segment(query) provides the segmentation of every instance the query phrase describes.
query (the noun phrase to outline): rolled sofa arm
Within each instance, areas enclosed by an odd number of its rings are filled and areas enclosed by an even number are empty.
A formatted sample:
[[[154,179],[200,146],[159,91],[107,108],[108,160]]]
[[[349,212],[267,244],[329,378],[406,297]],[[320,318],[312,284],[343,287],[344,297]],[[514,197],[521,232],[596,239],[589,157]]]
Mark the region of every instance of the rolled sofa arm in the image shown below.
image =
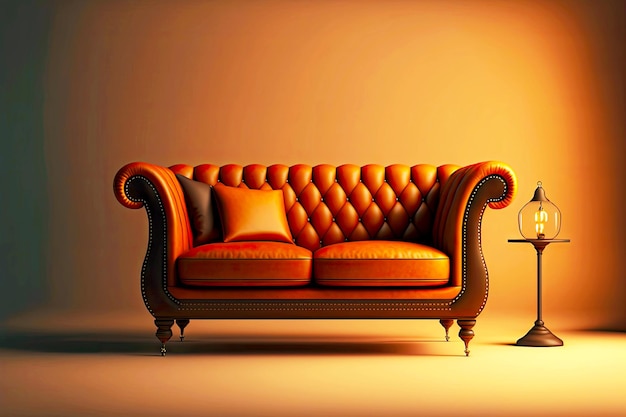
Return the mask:
[[[515,174],[507,164],[496,161],[487,161],[459,168],[443,183],[433,229],[433,244],[451,257],[451,284],[463,287],[457,301],[461,304],[469,304],[477,307],[476,316],[485,305],[488,289],[488,276],[486,264],[483,257],[481,242],[481,230],[482,218],[485,208],[501,209],[508,206],[514,198],[517,191],[517,180]]]
[[[144,301],[151,313],[164,303],[171,305],[177,302],[167,291],[167,286],[175,285],[175,262],[178,256],[192,247],[193,237],[188,217],[183,191],[173,172],[167,168],[143,162],[133,162],[122,167],[115,176],[113,186],[115,196],[123,206],[133,209],[146,208],[149,224],[148,246],[142,270],[141,284]]]

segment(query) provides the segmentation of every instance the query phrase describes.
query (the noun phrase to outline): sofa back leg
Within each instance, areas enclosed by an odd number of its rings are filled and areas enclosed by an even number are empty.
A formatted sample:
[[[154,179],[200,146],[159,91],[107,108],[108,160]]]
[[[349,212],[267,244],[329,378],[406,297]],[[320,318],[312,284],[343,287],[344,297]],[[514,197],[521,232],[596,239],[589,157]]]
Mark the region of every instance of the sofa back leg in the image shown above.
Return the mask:
[[[445,331],[445,337],[446,341],[449,341],[450,337],[449,336],[449,330],[452,325],[454,322],[454,320],[452,319],[440,319],[440,324],[444,327]]]
[[[460,319],[456,321],[461,328],[459,332],[459,337],[464,341],[465,345],[465,353],[467,357],[470,353],[469,348],[469,343],[474,336],[474,332],[472,329],[476,323],[476,320],[462,320]]]
[[[162,342],[161,349],[161,355],[165,356],[166,352],[165,343],[172,337],[172,333],[171,329],[174,323],[174,319],[155,319],[155,324],[157,327],[156,336]]]
[[[180,341],[182,342],[184,339],[184,330],[187,325],[188,325],[190,320],[188,319],[178,319],[177,318],[176,323],[180,329]]]

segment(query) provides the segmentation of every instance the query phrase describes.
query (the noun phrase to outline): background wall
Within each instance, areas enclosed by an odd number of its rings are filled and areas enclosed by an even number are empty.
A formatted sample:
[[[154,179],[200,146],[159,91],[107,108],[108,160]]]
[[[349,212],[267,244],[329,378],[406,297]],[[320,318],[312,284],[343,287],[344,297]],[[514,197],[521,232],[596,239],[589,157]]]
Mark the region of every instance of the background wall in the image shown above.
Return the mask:
[[[22,80],[26,85],[10,95],[8,109],[25,97],[31,104],[23,123],[7,116],[10,143],[3,150],[10,173],[1,175],[9,187],[9,215],[3,217],[3,265],[19,260],[46,266],[2,267],[7,282],[23,282],[49,311],[67,309],[86,315],[114,310],[147,315],[141,300],[138,280],[147,237],[146,213],[122,208],[111,194],[114,172],[129,161],[142,160],[160,164],[246,163],[463,164],[492,159],[508,162],[519,176],[519,196],[510,208],[485,214],[483,241],[491,279],[489,313],[535,316],[535,254],[530,246],[508,244],[506,239],[518,237],[517,212],[531,197],[538,179],[563,213],[562,235],[573,242],[549,247],[544,255],[544,313],[556,327],[626,329],[626,278],[618,260],[625,252],[623,215],[625,135],[625,7],[622,1],[376,1],[96,1],[16,2],[3,30],[3,48],[13,52],[2,65],[17,72],[26,62],[35,71],[25,78],[4,76],[3,85]],[[5,318],[34,307],[29,293],[12,286],[1,294]],[[24,175],[42,185],[34,189],[7,179]],[[14,56],[23,46],[34,56],[31,63]],[[38,206],[38,224],[22,208]],[[27,143],[32,152],[15,153],[19,143]],[[20,244],[25,232],[35,246]],[[34,41],[23,38],[34,26]],[[27,163],[35,172],[21,169]]]
[[[48,193],[45,169],[43,112],[44,92],[43,77],[47,54],[47,40],[50,22],[50,9],[28,1],[21,3],[1,3],[0,12],[0,183],[1,191],[0,202],[0,319],[22,309],[35,308],[46,301],[49,294],[47,279],[45,254],[48,243]]]

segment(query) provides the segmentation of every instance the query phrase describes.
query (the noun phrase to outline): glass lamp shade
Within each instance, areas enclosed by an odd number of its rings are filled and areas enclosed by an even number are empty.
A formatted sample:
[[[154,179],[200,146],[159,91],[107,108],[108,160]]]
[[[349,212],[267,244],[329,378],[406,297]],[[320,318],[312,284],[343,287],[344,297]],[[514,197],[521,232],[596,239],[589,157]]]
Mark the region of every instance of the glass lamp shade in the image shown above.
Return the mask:
[[[541,182],[538,182],[533,198],[527,204],[523,206],[518,215],[519,228],[520,232],[525,239],[553,239],[559,234],[561,223],[561,213],[557,206],[548,200],[546,196]]]

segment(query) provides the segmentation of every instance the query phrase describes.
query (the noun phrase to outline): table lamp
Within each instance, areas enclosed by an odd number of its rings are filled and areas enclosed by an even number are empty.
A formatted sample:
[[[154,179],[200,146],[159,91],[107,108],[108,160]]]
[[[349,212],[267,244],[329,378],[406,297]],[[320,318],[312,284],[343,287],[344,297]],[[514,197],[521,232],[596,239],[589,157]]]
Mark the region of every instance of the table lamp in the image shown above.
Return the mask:
[[[557,206],[547,198],[541,182],[539,181],[533,197],[528,203],[523,206],[518,215],[519,229],[524,239],[508,239],[511,243],[529,242],[535,247],[537,254],[537,319],[534,325],[525,336],[517,341],[516,346],[535,346],[539,347],[562,346],[564,342],[546,328],[542,319],[542,252],[549,243],[562,243],[569,242],[569,239],[555,239],[560,232],[561,222],[561,213]]]

